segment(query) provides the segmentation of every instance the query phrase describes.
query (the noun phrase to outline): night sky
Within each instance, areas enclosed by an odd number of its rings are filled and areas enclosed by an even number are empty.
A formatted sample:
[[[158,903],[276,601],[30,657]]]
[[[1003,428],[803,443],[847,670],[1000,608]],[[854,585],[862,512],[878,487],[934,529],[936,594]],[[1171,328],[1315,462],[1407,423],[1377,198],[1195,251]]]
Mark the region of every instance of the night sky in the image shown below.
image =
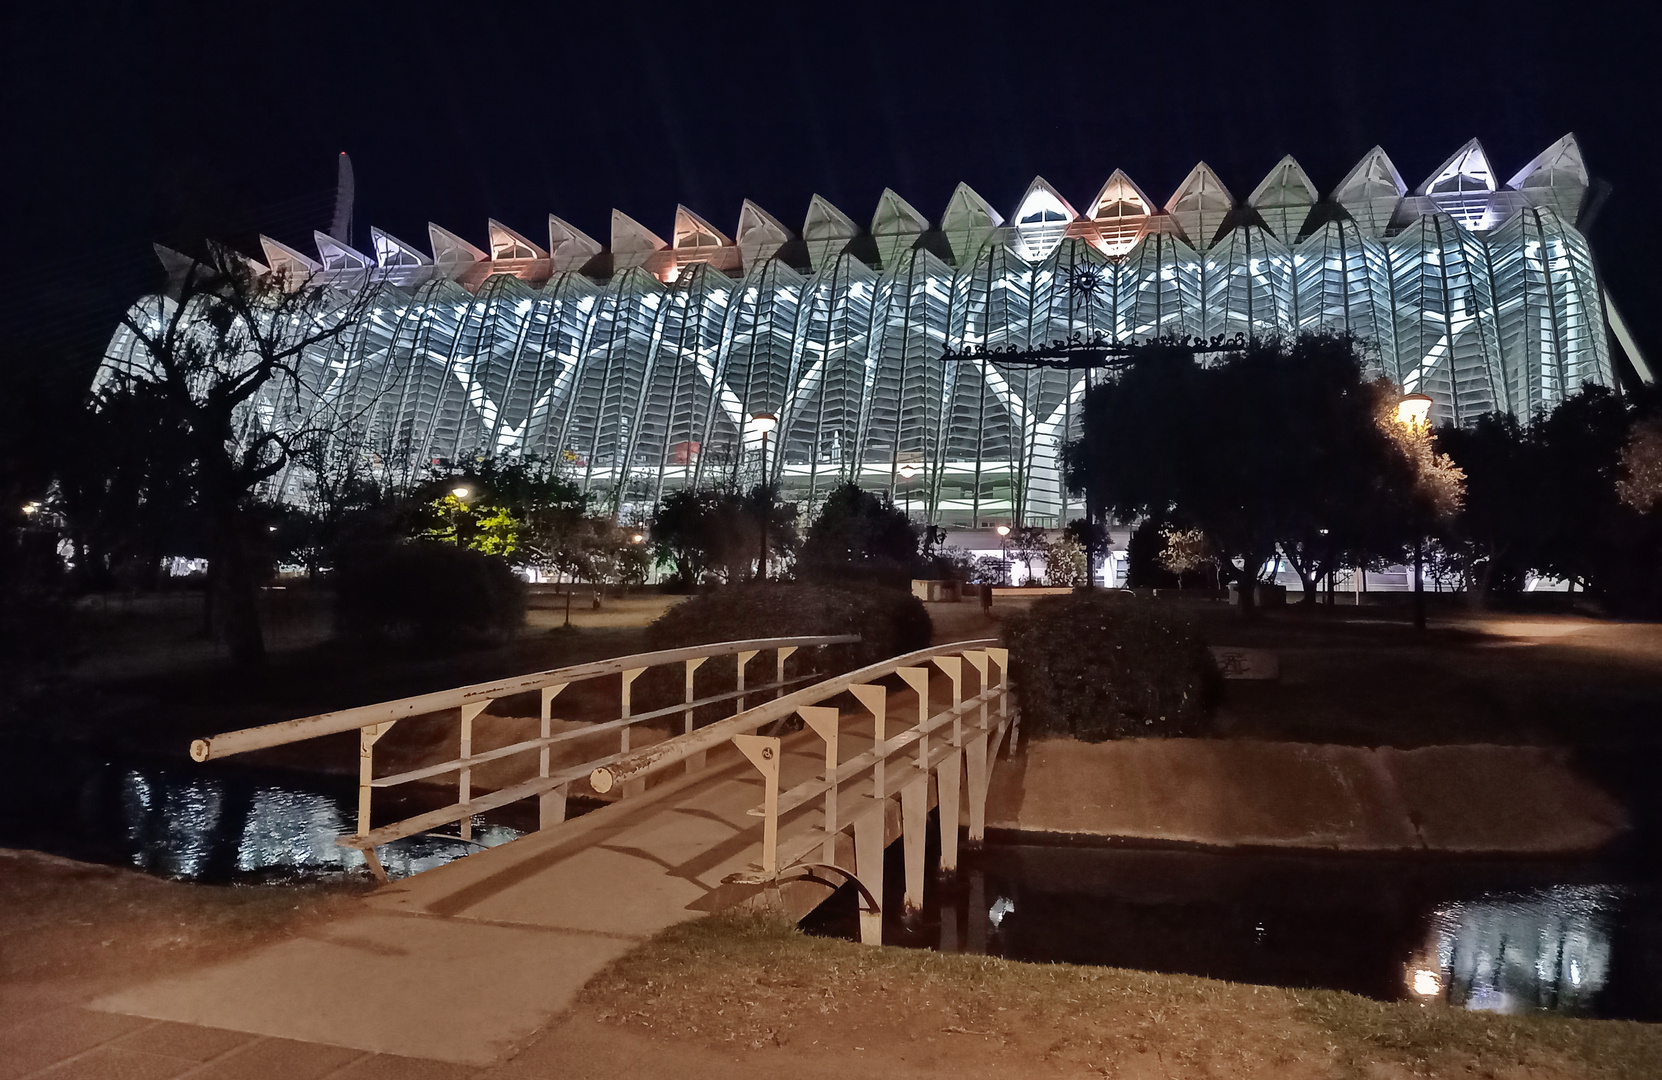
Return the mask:
[[[1293,153],[1326,193],[1372,145],[1383,144],[1412,188],[1470,136],[1481,138],[1503,180],[1566,131],[1577,132],[1591,171],[1611,187],[1591,234],[1596,258],[1654,366],[1662,359],[1662,278],[1655,208],[1662,197],[1662,16],[1655,5],[1479,5],[1325,4],[1278,15],[1270,5],[965,4],[650,5],[625,1],[577,4],[137,4],[70,10],[70,4],[13,5],[4,18],[6,217],[0,328],[8,364],[51,355],[70,381],[84,380],[125,305],[153,284],[152,239],[192,248],[207,233],[255,253],[260,230],[311,252],[311,229],[328,227],[338,151],[350,151],[357,171],[356,246],[375,224],[425,250],[430,219],[483,246],[490,216],[543,243],[550,211],[606,243],[613,206],[667,237],[679,201],[731,234],[745,196],[797,229],[814,191],[865,223],[887,185],[937,221],[955,184],[966,180],[1006,216],[1037,173],[1082,209],[1117,166],[1161,203],[1202,158],[1243,199],[1283,153]]]

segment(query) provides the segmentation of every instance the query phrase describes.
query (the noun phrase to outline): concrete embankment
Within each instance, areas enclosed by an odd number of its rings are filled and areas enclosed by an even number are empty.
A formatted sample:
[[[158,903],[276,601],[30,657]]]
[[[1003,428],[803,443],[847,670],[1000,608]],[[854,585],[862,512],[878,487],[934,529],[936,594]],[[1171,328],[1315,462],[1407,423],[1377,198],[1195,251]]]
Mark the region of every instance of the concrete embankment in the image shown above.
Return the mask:
[[[988,827],[1029,832],[1150,840],[1226,847],[1259,846],[1358,851],[1418,850],[1544,854],[1592,851],[1606,844],[1627,825],[1622,806],[1571,769],[1564,754],[1547,748],[1493,745],[1445,745],[1410,750],[1238,739],[1136,739],[1087,744],[1066,738],[1031,742],[1025,752],[996,773],[988,808]]]

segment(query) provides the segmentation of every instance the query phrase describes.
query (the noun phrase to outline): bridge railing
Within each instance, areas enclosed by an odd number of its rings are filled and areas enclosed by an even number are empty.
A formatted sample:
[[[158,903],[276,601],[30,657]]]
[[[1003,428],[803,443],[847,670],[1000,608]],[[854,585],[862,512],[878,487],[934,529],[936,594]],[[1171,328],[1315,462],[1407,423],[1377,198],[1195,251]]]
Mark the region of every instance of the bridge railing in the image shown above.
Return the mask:
[[[631,729],[642,723],[682,713],[684,738],[693,733],[696,710],[732,701],[743,716],[747,697],[772,691],[777,697],[789,687],[821,677],[811,673],[786,678],[785,661],[800,649],[859,642],[857,634],[730,641],[614,658],[218,734],[193,741],[190,755],[198,762],[357,730],[359,734],[358,815],[355,833],[336,842],[362,851],[376,877],[387,879],[376,852],[377,846],[459,822],[461,839],[470,840],[473,816],[525,799],[538,799],[540,829],[564,821],[569,785],[631,755]],[[451,760],[376,777],[373,748],[400,720],[453,711],[457,722],[457,756]],[[540,693],[539,736],[477,753],[472,748],[473,722],[497,701],[531,693]],[[553,731],[553,700],[571,684],[611,676],[621,677],[618,717],[557,732]],[[372,828],[373,791],[456,774],[456,803]],[[669,706],[639,713],[632,711],[632,685],[648,668],[683,666],[685,699]],[[528,780],[479,795],[473,794],[472,769],[489,761],[537,753],[537,774]],[[618,732],[618,752],[557,770],[552,766],[550,749],[560,744],[610,731]],[[695,671],[708,660],[733,656],[736,667],[735,690],[694,698]],[[774,682],[746,686],[747,665],[765,651],[775,652]],[[702,755],[684,755],[689,771],[703,767]],[[644,778],[624,788],[624,795],[644,788]]]
[[[633,782],[731,741],[760,774],[763,798],[750,813],[764,819],[759,860],[733,881],[767,887],[798,877],[835,884],[821,876],[827,870],[856,883],[866,902],[861,918],[862,941],[880,943],[883,850],[888,841],[889,803],[898,798],[906,868],[905,906],[922,908],[924,843],[932,779],[939,810],[942,870],[956,870],[960,814],[966,795],[971,843],[984,840],[987,790],[1000,745],[1017,721],[1011,709],[1007,651],[988,638],[921,650],[822,681],[710,725],[599,766],[589,780],[600,793]],[[823,745],[823,770],[781,791],[785,747],[780,737],[756,734],[766,726],[798,715]],[[843,759],[843,736],[851,723],[870,726],[870,748]],[[837,863],[838,835],[852,831],[855,870]],[[931,667],[942,673],[950,685],[950,704],[931,699]],[[861,708],[849,715],[824,703],[847,692]],[[891,734],[890,719],[915,703],[915,720]],[[967,697],[965,683],[971,674],[976,680]]]

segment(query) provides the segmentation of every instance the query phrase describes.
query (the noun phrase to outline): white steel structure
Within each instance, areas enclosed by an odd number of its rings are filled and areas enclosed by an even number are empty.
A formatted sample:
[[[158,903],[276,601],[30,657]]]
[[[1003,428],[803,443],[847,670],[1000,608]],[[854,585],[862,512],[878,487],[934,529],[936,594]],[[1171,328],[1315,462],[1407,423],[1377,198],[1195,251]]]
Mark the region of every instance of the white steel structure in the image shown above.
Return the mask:
[[[1297,162],[1287,157],[1242,201],[1200,163],[1162,207],[1117,171],[1081,212],[1042,178],[1034,180],[1008,221],[966,185],[959,185],[936,224],[892,191],[884,191],[868,230],[816,195],[799,235],[747,200],[732,239],[688,208],[678,208],[669,242],[614,210],[609,248],[551,215],[546,248],[491,220],[487,251],[433,224],[430,254],[374,228],[372,257],[319,232],[316,259],[267,238],[255,267],[347,291],[377,286],[373,308],[319,357],[316,400],[260,402],[247,423],[325,408],[341,416],[341,447],[397,474],[485,455],[539,455],[580,483],[602,506],[645,509],[674,487],[772,479],[809,502],[845,477],[870,488],[906,491],[926,519],[956,524],[1018,520],[1052,526],[1078,513],[1058,482],[1059,448],[1075,431],[1087,374],[940,357],[980,345],[1026,348],[1083,331],[1126,343],[1163,335],[1284,335],[1321,328],[1354,332],[1381,373],[1436,399],[1435,419],[1461,422],[1492,409],[1525,414],[1550,406],[1585,382],[1612,383],[1601,294],[1586,241],[1574,227],[1588,184],[1576,140],[1566,135],[1502,184],[1475,139],[1410,192],[1383,150],[1375,148],[1323,199]],[[146,361],[125,327],[113,337],[101,375]],[[275,497],[302,499],[305,479],[291,474],[276,479]],[[778,416],[766,461],[753,416]],[[1074,283],[1081,265],[1099,267],[1100,282],[1087,296]],[[134,310],[142,318],[170,302],[152,296]]]

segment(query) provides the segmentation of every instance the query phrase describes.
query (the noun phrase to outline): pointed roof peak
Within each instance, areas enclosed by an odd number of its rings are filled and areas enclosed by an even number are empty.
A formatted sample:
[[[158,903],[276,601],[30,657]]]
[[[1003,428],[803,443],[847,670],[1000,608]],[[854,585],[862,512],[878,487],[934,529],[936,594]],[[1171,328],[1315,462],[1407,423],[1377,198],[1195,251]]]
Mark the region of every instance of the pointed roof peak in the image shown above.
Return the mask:
[[[677,204],[672,245],[676,249],[689,248],[731,246],[732,240],[703,217],[682,204]]]
[[[612,250],[613,256],[630,255],[645,255],[666,248],[668,244],[637,221],[614,207],[611,214]]]
[[[493,218],[488,220],[488,231],[491,257],[493,261],[506,260],[545,259],[549,257],[547,252],[524,236]]]
[[[1141,205],[1143,213],[1152,213],[1157,205],[1129,176],[1123,169],[1116,168],[1092,201],[1090,214],[1091,218],[1101,218],[1109,209],[1117,209],[1116,204],[1127,203]],[[1122,209],[1112,216],[1124,216]]]
[[[1508,187],[1521,191],[1527,186],[1545,186],[1560,177],[1575,180],[1585,187],[1589,179],[1578,141],[1573,132],[1564,135],[1532,159],[1507,182]]]
[[[743,267],[748,268],[773,256],[781,246],[792,238],[791,232],[775,217],[747,197],[742,203],[736,233]]]
[[[1460,147],[1415,190],[1418,195],[1435,195],[1446,192],[1484,190],[1496,191],[1497,183],[1493,168],[1479,140],[1474,137]]]
[[[315,273],[322,269],[322,264],[288,245],[262,234],[259,238],[267,263],[273,271],[295,273],[305,276]]]
[[[578,269],[603,250],[603,246],[590,236],[551,213],[548,218],[549,242],[548,249],[553,271],[558,272]]]
[[[1197,250],[1204,250],[1210,246],[1234,205],[1234,200],[1221,180],[1208,164],[1202,161],[1196,164],[1165,205],[1165,210],[1179,226]]]
[[[384,268],[430,266],[433,261],[427,254],[396,238],[377,227],[371,227],[372,245],[378,266]]]
[[[329,271],[364,271],[375,265],[373,260],[325,232],[314,230],[314,240],[320,255],[323,269]]]
[[[1052,201],[1060,211],[1066,214],[1069,221],[1077,219],[1079,214],[1055,186],[1041,176],[1036,175],[1025,190],[1016,215],[1016,223],[1019,225],[1030,202],[1040,197]]]
[[[447,268],[447,276],[455,279],[474,263],[488,260],[486,253],[459,236],[433,223],[428,224],[434,264],[442,268]]]
[[[833,262],[859,230],[855,222],[828,200],[817,193],[811,196],[801,235],[807,246],[810,266],[817,270]]]

